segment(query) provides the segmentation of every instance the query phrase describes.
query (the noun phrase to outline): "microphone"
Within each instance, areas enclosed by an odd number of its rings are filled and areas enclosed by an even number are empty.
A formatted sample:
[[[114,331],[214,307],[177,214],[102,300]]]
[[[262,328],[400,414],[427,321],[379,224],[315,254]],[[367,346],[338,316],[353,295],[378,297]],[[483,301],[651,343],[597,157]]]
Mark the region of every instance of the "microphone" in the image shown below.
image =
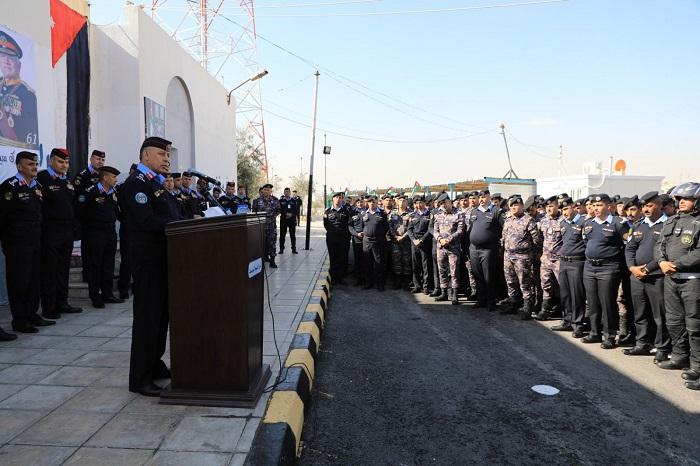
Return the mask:
[[[209,176],[198,171],[193,168],[189,168],[188,172],[192,174],[192,175],[204,180],[209,183],[213,184],[220,187],[221,186],[221,182]]]

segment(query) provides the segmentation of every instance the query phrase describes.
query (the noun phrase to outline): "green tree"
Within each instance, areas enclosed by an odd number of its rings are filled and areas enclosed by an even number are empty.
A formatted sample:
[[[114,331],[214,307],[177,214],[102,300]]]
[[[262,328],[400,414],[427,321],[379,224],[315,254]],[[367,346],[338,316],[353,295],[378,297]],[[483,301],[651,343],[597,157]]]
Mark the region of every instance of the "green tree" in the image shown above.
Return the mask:
[[[245,187],[249,196],[256,194],[258,189],[263,183],[265,176],[263,171],[264,161],[261,153],[255,146],[253,137],[244,130],[237,129],[236,133],[237,151],[237,180],[238,186]]]
[[[304,173],[297,176],[290,177],[290,185],[289,185],[292,190],[296,190],[298,195],[302,198],[305,204],[307,199],[308,193],[308,173]],[[315,193],[315,186],[314,191]]]

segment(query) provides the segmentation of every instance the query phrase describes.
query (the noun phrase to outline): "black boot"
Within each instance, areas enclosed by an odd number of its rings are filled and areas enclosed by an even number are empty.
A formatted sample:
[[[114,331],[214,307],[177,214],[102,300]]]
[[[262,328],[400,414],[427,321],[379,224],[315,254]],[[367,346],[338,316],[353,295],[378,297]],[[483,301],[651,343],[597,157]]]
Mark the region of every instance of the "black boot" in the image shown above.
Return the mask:
[[[524,320],[531,320],[532,318],[532,312],[533,306],[531,301],[525,301],[525,302],[521,310],[521,319]]]
[[[431,297],[436,297],[441,296],[441,290],[439,287],[435,287],[434,291],[428,295]]]
[[[456,289],[450,289],[449,291],[448,289],[448,294],[451,294],[450,299],[451,297],[451,304],[454,305],[458,305],[460,304],[457,291]]]
[[[270,258],[269,264],[270,268],[278,268],[278,267],[275,262],[274,258]]]
[[[15,334],[10,333],[6,332],[1,328],[0,329],[0,341],[12,341],[17,339],[17,335]]]
[[[394,290],[398,290],[401,289],[401,275],[394,275],[393,280],[393,288]]]
[[[448,301],[448,289],[442,288],[441,290],[440,288],[440,293],[435,299],[436,302]]]

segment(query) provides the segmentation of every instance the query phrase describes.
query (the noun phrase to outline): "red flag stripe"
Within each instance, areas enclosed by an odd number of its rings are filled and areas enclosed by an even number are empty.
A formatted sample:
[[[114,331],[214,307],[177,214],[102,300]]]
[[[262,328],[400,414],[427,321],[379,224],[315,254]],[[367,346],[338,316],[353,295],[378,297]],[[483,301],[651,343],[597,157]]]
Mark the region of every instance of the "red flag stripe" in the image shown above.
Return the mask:
[[[52,22],[51,31],[52,57],[52,67],[54,67],[58,61],[66,52],[70,47],[82,27],[86,24],[87,18],[69,7],[60,0],[50,0],[50,14]]]

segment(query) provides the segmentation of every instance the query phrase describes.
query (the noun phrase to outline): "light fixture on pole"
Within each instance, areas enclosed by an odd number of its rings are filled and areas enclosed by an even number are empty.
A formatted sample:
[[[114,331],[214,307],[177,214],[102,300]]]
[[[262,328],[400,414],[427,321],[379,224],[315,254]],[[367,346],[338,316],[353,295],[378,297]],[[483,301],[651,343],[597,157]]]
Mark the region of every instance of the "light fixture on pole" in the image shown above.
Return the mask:
[[[241,83],[228,92],[227,97],[227,105],[230,105],[231,100],[231,96],[233,92],[249,82],[252,82],[262,78],[262,77],[266,76],[269,72],[265,69],[264,69]]]

